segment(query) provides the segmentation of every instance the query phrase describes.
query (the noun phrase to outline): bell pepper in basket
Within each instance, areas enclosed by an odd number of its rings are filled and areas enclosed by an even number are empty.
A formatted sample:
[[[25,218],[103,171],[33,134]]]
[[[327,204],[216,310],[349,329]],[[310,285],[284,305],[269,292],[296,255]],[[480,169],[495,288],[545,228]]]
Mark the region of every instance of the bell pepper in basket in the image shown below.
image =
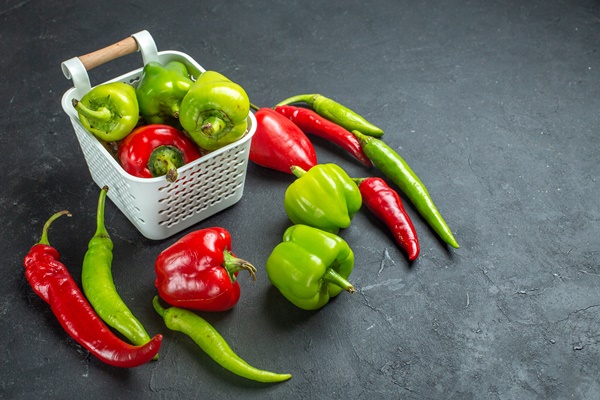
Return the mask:
[[[316,310],[327,304],[331,298],[336,296],[344,290],[352,293],[356,292],[354,286],[347,280],[354,267],[354,254],[346,241],[337,235],[304,225],[295,225],[288,228],[283,235],[283,242],[276,246],[266,261],[266,271],[271,282],[281,292],[284,297],[298,307],[307,310]]]
[[[148,63],[144,66],[142,75],[138,86],[136,92],[139,104],[140,112],[148,124],[166,124],[179,127],[179,111],[181,102],[194,82],[189,77],[187,67],[182,62],[176,61],[171,61],[164,66],[158,62],[153,61]]]
[[[113,82],[94,87],[93,89],[83,96],[81,100],[73,99],[72,103],[78,113],[80,121],[84,127],[99,139],[106,142],[117,141],[122,139],[126,136],[134,129],[138,122],[139,118],[139,105],[134,88],[127,84],[120,82]]]
[[[254,280],[256,268],[248,262],[235,257],[231,251],[231,238],[229,233],[226,229],[219,227],[212,227],[199,230],[189,233],[161,252],[155,261],[155,270],[157,277],[155,283],[161,298],[172,306],[202,311],[224,311],[232,308],[238,301],[240,297],[240,288],[237,277],[239,271],[246,270]]]
[[[161,124],[154,124],[138,127],[119,143],[118,152],[118,160],[125,171],[136,177],[149,178],[166,175],[166,179],[170,182],[174,182],[178,176],[178,168],[199,158],[201,154],[196,145],[181,132],[172,126]]]
[[[317,164],[317,157],[313,145],[303,131],[295,124],[284,116],[269,108],[258,108],[252,105],[256,110],[255,115],[257,122],[257,128],[251,143],[249,155],[250,161],[261,166],[289,174],[293,173],[290,167],[297,166],[307,171]]]
[[[284,208],[291,221],[295,224],[304,224],[336,234],[340,228],[347,228],[356,212],[361,208],[362,202],[361,193],[354,182],[341,167],[335,164],[319,164],[306,171],[294,166],[291,171],[299,178],[287,188],[284,197]]]
[[[201,74],[181,102],[179,120],[184,129],[201,148],[210,151],[216,150],[240,139],[246,133],[248,116],[250,108],[248,96],[241,86],[231,81],[220,73],[213,71],[206,71]]]

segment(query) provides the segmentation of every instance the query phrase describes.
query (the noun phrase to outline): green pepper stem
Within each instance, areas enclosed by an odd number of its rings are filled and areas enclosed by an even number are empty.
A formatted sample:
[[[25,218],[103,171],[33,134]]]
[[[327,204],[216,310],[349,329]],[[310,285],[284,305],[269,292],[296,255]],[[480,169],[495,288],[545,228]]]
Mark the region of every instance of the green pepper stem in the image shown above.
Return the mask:
[[[62,215],[66,215],[70,217],[73,215],[67,210],[63,210],[56,213],[50,217],[44,225],[43,227],[42,234],[41,238],[38,244],[42,244],[49,245],[48,234],[49,229],[51,224]]]
[[[86,117],[90,119],[102,121],[109,121],[112,117],[112,112],[108,108],[104,107],[100,107],[96,110],[92,110],[84,105],[83,103],[73,98],[72,103],[77,111]]]
[[[356,130],[352,130],[352,134],[357,138],[360,143],[361,147],[363,147],[370,141],[377,138],[375,138],[361,133],[360,131]]]
[[[159,303],[159,298],[158,296],[154,296],[152,303],[155,310],[160,316],[164,318],[165,314],[167,310],[161,306],[160,301]]]
[[[227,122],[221,118],[213,115],[204,120],[201,126],[201,130],[205,135],[210,136],[218,136],[220,132],[224,130],[227,126]]]
[[[328,268],[324,276],[323,275],[323,280],[336,285],[349,292],[350,293],[355,293],[355,288],[351,283],[338,273],[332,268]]]
[[[225,249],[223,253],[224,259],[223,266],[227,271],[233,283],[236,279],[235,273],[240,271],[245,270],[249,272],[253,280],[256,281],[256,274],[255,276],[256,268],[250,263],[242,259],[235,257],[232,253]]]
[[[108,186],[104,186],[101,191],[99,196],[97,208],[96,223],[96,231],[93,237],[109,237],[108,231],[106,230],[105,223],[105,217],[104,219],[105,211],[105,203],[107,195],[108,190]]]
[[[166,175],[167,182],[174,182],[178,177],[177,169],[185,164],[183,152],[177,147],[169,145],[162,145],[155,148],[152,152],[148,160],[147,166],[153,177]]]
[[[294,103],[304,102],[311,106],[312,107],[316,98],[320,97],[322,95],[318,94],[300,94],[302,95],[297,95],[286,99],[275,105],[277,106],[288,105]]]
[[[292,166],[290,169],[293,174],[298,178],[299,178],[306,174],[307,171],[298,166]]]

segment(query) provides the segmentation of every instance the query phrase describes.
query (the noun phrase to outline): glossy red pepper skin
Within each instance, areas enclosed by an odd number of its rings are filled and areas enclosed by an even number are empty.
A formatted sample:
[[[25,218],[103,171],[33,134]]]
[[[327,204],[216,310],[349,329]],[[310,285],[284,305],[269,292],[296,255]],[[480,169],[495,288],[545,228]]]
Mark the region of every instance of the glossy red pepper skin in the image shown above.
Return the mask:
[[[339,125],[326,119],[310,109],[306,108],[285,105],[275,107],[275,111],[289,119],[301,129],[306,134],[312,134],[327,140],[341,147],[367,167],[372,167],[372,162],[363,151],[359,141],[352,133]]]
[[[251,143],[249,158],[252,162],[264,167],[291,174],[291,167],[295,165],[307,171],[318,163],[313,145],[300,128],[287,118],[270,108],[262,108],[255,112],[257,123],[257,128]]]
[[[121,340],[111,331],[97,315],[77,285],[65,266],[59,260],[59,254],[57,250],[48,244],[45,232],[40,243],[33,245],[24,260],[26,278],[34,291],[47,303],[65,331],[78,343],[103,362],[113,366],[127,368],[136,367],[146,363],[154,358],[158,352],[162,341],[162,335],[156,335],[147,344],[140,346],[134,346]],[[45,225],[44,233],[51,222],[59,216],[69,213],[65,211],[55,214]]]
[[[390,187],[383,179],[376,177],[368,177],[370,178],[355,179],[362,196],[363,202],[372,213],[388,227],[397,243],[405,252],[410,261],[414,261],[418,256],[420,252],[420,247],[417,234],[413,224],[403,205],[402,201],[397,192]]]
[[[125,171],[134,176],[144,178],[149,178],[164,175],[153,170],[150,161],[154,153],[163,146],[170,146],[176,149],[181,153],[182,159],[179,163],[175,163],[166,167],[166,174],[168,181],[174,181],[177,177],[177,168],[178,168],[199,158],[201,154],[197,146],[179,130],[171,126],[162,124],[152,124],[138,127],[120,142],[118,150],[118,158],[121,165]]]
[[[236,258],[231,252],[231,236],[226,229],[219,227],[213,227],[194,231],[186,235],[160,253],[157,258],[155,264],[156,279],[155,284],[161,298],[172,306],[201,311],[225,311],[231,309],[238,301],[240,297],[240,287],[236,278],[239,271],[248,270],[254,280],[256,270],[249,262]]]

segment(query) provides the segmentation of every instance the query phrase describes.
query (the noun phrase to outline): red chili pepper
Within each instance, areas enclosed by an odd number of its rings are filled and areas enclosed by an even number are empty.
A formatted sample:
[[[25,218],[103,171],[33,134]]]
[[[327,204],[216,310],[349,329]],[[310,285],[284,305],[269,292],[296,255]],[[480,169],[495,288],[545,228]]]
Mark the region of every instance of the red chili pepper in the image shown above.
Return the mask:
[[[362,196],[363,202],[372,213],[379,219],[386,224],[392,233],[396,241],[407,254],[409,260],[414,261],[418,256],[420,252],[420,247],[416,231],[410,218],[406,212],[398,193],[389,186],[383,179],[376,177],[368,177],[370,178],[354,179],[358,186]]]
[[[275,111],[286,117],[296,124],[305,134],[312,134],[330,141],[344,149],[366,166],[371,168],[372,162],[365,154],[357,138],[349,131],[337,124],[324,118],[315,112],[306,108],[285,105],[275,107]]]
[[[41,240],[31,248],[24,260],[26,278],[35,292],[48,303],[61,325],[72,338],[106,364],[118,367],[129,368],[141,365],[153,359],[159,351],[163,335],[158,334],[147,343],[141,346],[134,346],[121,340],[111,331],[97,315],[81,291],[64,265],[59,260],[59,252],[48,243],[48,229],[54,220],[63,215],[70,215],[68,211],[62,211],[53,215],[44,226]]]
[[[182,166],[199,158],[201,154],[196,145],[179,130],[168,125],[152,124],[138,127],[120,142],[118,152],[118,158],[125,171],[136,177],[149,178],[166,175],[166,179],[170,182],[177,180],[177,168]]]
[[[295,165],[307,170],[317,164],[317,158],[313,145],[301,129],[291,121],[280,114],[269,108],[262,108],[254,113],[257,120],[257,128],[251,143],[249,159],[259,165],[286,173],[291,174],[291,167]]]
[[[160,253],[155,263],[156,279],[155,284],[162,299],[173,306],[202,311],[224,311],[230,309],[238,302],[240,295],[240,286],[236,279],[239,271],[246,269],[254,280],[256,268],[246,261],[235,257],[231,251],[231,238],[229,233],[226,229],[219,227],[213,227],[195,231],[186,235]]]

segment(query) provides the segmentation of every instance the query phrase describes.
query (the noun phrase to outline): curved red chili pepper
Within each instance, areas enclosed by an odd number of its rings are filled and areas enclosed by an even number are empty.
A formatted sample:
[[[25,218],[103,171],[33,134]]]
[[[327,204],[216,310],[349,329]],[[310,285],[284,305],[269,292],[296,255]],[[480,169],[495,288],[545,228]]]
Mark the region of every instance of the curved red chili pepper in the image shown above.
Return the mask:
[[[235,257],[231,252],[231,238],[229,233],[226,229],[219,227],[214,227],[194,231],[186,235],[160,253],[155,261],[155,270],[157,277],[155,283],[161,298],[172,306],[203,311],[224,311],[232,308],[238,301],[240,297],[240,286],[236,279],[238,272],[246,269],[254,280],[256,268],[246,261]]]
[[[251,161],[261,166],[291,174],[291,167],[295,165],[307,170],[317,164],[317,158],[313,145],[300,128],[287,118],[269,108],[262,108],[255,112],[257,123],[257,129],[252,139],[249,156]]]
[[[129,368],[139,366],[153,359],[158,352],[162,341],[162,335],[158,334],[143,346],[134,346],[121,340],[111,331],[97,315],[75,282],[65,266],[59,260],[59,252],[47,242],[47,233],[50,223],[61,215],[70,215],[66,210],[53,215],[44,226],[42,240],[31,248],[24,260],[26,278],[36,294],[49,304],[54,314],[66,332],[77,342],[100,360],[107,364],[118,367]]]
[[[305,134],[312,134],[330,141],[335,144],[341,147],[357,159],[367,167],[371,167],[372,163],[363,150],[357,138],[349,131],[339,125],[324,118],[312,110],[305,108],[285,105],[275,107],[275,111],[286,117],[296,124]]]
[[[420,252],[420,247],[416,231],[410,218],[406,212],[398,193],[389,186],[383,179],[376,177],[368,177],[370,178],[355,179],[361,193],[363,200],[368,209],[390,229],[396,241],[406,253],[410,261],[414,261],[418,256]]]

